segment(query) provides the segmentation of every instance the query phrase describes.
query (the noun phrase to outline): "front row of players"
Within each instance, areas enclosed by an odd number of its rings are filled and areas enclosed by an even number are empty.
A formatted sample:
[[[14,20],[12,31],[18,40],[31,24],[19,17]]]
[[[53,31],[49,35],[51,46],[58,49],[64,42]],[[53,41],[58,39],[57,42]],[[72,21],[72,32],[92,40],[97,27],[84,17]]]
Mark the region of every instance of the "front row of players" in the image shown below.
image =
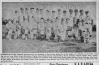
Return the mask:
[[[71,40],[80,41],[85,43],[89,43],[89,42],[92,38],[92,31],[93,21],[88,15],[89,11],[87,11],[85,12],[86,16],[84,18],[82,12],[82,11],[81,9],[80,14],[78,18],[76,14],[75,15],[73,18],[70,14],[70,17],[66,18],[67,17],[62,18],[58,17],[51,19],[47,19],[47,20],[43,18],[42,19],[41,17],[39,22],[35,19],[36,18],[32,16],[32,22],[28,22],[28,23],[24,21],[22,24],[24,25],[21,25],[19,21],[14,22],[13,20],[9,19],[8,23],[6,25],[7,30],[8,30],[6,38],[11,39],[15,39],[20,38],[28,40],[26,39],[31,39],[38,40],[36,39],[45,40],[51,41],[50,40],[62,41]],[[75,10],[75,14],[76,13],[79,11]],[[67,12],[62,12],[65,13]]]

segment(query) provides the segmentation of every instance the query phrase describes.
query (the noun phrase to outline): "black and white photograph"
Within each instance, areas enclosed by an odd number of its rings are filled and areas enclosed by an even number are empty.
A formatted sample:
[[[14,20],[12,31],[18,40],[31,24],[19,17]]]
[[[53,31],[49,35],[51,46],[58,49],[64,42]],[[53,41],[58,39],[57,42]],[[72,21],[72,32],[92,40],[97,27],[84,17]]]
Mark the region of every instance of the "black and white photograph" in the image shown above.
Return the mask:
[[[97,27],[96,14],[97,16],[96,7],[96,2],[2,2],[2,53],[58,53],[77,52],[97,52]]]

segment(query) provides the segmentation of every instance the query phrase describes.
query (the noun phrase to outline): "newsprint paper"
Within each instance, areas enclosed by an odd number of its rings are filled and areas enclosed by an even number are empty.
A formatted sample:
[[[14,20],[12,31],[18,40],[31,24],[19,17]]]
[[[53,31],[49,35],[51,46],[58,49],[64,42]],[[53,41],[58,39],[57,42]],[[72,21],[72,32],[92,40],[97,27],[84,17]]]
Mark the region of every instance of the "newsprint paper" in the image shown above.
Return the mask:
[[[99,42],[98,44],[99,38],[99,30],[99,1],[97,0],[51,0],[7,0],[4,0],[0,1],[0,28],[1,32],[0,33],[0,65],[99,65],[99,51],[98,53],[99,47]]]

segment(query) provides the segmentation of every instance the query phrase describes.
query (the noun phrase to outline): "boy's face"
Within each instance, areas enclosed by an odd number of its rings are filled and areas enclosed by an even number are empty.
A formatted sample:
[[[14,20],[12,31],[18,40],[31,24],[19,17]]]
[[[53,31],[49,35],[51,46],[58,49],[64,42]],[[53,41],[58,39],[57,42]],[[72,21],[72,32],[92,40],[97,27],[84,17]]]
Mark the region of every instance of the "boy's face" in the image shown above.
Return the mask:
[[[48,15],[49,11],[49,10],[47,10],[46,12]]]
[[[61,10],[58,10],[58,14],[61,14]]]
[[[36,9],[36,12],[39,13],[39,9]]]
[[[86,15],[89,15],[89,12],[87,12]]]
[[[52,12],[53,16],[55,13],[53,10]]]
[[[81,14],[82,16],[84,12],[83,11],[79,13]]]
[[[19,9],[21,10],[21,13],[23,13],[23,9]]]
[[[44,20],[42,18],[41,20],[42,24]]]
[[[7,21],[9,22],[9,24],[13,23],[10,21],[12,20]]]
[[[79,11],[75,11],[75,14],[79,13],[77,12]]]
[[[28,9],[25,9],[25,12],[28,13]]]
[[[43,13],[43,9],[42,10],[41,8],[40,13]]]
[[[34,9],[29,10],[32,12],[34,12]]]
[[[63,12],[64,16],[66,13],[67,12]]]
[[[74,12],[70,11],[68,12],[71,14]]]
[[[56,22],[57,21],[60,19],[56,18]]]
[[[16,16],[18,13],[19,12],[15,12]]]

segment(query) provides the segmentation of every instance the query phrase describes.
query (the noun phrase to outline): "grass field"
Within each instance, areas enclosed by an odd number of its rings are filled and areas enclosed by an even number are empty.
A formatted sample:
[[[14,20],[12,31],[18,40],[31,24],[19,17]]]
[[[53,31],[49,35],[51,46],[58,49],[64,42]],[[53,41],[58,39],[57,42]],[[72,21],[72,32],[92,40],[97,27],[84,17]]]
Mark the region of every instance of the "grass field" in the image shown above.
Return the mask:
[[[42,41],[36,40],[38,41],[30,40],[18,40],[20,39],[15,40],[11,40],[3,39],[2,42],[3,42],[2,45],[2,52],[5,53],[45,53],[43,52],[47,53],[60,52],[96,52],[96,43],[86,43],[88,44],[84,43],[80,43],[68,41],[64,42],[54,42]]]

